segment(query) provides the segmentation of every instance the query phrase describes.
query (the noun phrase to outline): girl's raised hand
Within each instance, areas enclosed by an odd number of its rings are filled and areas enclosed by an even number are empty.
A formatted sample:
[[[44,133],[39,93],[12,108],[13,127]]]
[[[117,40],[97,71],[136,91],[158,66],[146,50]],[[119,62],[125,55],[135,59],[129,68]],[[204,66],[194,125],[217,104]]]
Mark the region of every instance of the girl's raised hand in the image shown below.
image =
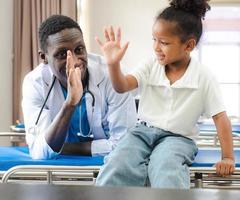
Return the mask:
[[[104,29],[105,43],[101,42],[98,37],[95,38],[101,49],[106,60],[108,65],[112,65],[119,64],[120,61],[124,55],[128,47],[128,42],[124,45],[121,48],[121,30],[119,27],[115,33],[112,26],[109,27]]]

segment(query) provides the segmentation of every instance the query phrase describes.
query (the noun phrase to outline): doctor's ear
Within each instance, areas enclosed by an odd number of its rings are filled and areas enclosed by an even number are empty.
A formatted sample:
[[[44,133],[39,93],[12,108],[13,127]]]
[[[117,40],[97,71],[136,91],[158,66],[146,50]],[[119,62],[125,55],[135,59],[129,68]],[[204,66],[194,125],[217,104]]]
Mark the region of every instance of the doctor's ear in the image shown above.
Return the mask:
[[[48,63],[45,53],[44,53],[40,51],[38,52],[41,59],[43,60],[44,64],[48,64]]]

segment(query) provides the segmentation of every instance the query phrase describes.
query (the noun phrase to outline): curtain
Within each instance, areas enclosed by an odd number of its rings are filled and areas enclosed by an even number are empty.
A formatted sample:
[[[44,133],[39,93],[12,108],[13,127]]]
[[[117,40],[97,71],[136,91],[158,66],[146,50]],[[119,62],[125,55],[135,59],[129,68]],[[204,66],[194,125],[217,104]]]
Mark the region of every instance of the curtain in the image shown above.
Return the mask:
[[[13,33],[13,124],[18,120],[23,121],[22,113],[21,109],[22,89],[22,82],[25,75],[40,63],[40,60],[38,54],[39,49],[38,38],[38,29],[40,25],[45,19],[54,14],[59,14],[66,15],[70,17],[75,20],[77,20],[77,0],[14,0]]]

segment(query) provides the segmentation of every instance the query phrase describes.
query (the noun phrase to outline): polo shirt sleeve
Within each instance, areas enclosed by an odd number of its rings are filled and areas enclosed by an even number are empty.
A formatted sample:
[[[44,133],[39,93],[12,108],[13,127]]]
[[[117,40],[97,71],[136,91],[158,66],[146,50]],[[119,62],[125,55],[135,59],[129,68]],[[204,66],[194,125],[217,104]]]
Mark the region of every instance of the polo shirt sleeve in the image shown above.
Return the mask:
[[[208,74],[208,78],[205,82],[204,95],[203,93],[204,107],[204,114],[208,117],[212,117],[226,110],[224,105],[222,96],[219,84],[215,77],[211,74]]]
[[[130,72],[130,73],[128,74],[133,76],[137,79],[138,85],[138,90],[142,91],[143,86],[147,84],[150,72],[151,61],[146,61],[144,62]]]

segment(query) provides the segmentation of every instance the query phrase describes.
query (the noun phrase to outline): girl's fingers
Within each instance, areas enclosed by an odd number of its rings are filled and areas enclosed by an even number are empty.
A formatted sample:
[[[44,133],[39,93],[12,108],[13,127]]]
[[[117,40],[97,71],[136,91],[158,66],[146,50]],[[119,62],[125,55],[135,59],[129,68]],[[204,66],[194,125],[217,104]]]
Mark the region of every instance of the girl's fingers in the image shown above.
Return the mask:
[[[225,170],[224,175],[229,175],[230,173],[230,165],[226,165],[228,166],[225,166]]]
[[[119,27],[117,30],[117,41],[120,45],[121,37],[121,29]]]
[[[106,42],[110,41],[110,37],[107,29],[105,26],[104,30],[104,34]]]
[[[103,45],[103,44],[98,37],[95,37],[96,42],[98,43],[101,48]]]
[[[110,35],[110,39],[111,41],[115,41],[115,34],[112,26],[110,26],[110,31],[109,29],[110,34],[108,35]]]
[[[230,169],[230,171],[231,175],[234,171],[235,170],[235,166],[233,164]]]
[[[220,174],[220,167],[218,162],[217,164],[215,164],[216,169],[216,173],[219,174]]]
[[[121,54],[124,55],[128,47],[129,43],[128,41],[121,49]]]
[[[224,176],[229,175],[233,173],[235,169],[235,166],[231,164],[225,163],[217,163],[216,166],[216,173],[222,176]]]

